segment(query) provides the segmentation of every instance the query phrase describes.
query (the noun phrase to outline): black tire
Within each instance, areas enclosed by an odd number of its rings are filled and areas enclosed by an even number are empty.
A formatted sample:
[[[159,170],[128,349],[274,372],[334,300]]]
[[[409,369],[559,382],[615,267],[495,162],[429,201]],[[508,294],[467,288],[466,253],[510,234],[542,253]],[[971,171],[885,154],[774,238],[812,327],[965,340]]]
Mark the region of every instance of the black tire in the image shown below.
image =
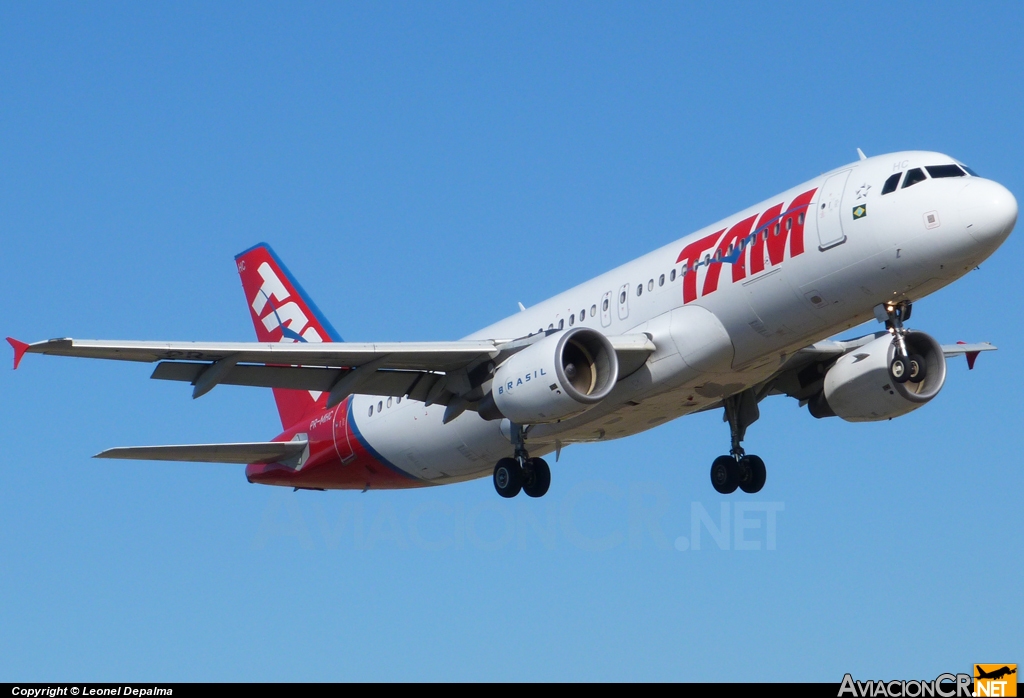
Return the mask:
[[[732,456],[721,456],[716,458],[711,467],[711,479],[714,489],[721,494],[731,494],[737,489],[738,483],[737,462]]]
[[[739,486],[745,493],[752,494],[759,492],[763,487],[766,481],[766,468],[762,459],[753,455],[743,456],[739,464],[740,472],[745,471],[749,473],[749,479],[744,480],[740,480]]]
[[[549,488],[551,480],[550,470],[548,464],[542,458],[532,458],[527,460],[522,487],[523,492],[530,497],[541,497],[545,495]]]
[[[905,383],[909,378],[909,367],[907,359],[897,356],[892,361],[890,364],[889,371],[891,378],[898,383]]]
[[[505,498],[513,498],[518,495],[522,488],[522,470],[516,460],[511,458],[504,458],[499,460],[495,467],[493,475],[493,480],[495,488],[499,495]]]
[[[909,373],[908,380],[912,383],[919,383],[923,381],[927,374],[927,368],[924,358],[919,355],[913,354],[908,357]]]

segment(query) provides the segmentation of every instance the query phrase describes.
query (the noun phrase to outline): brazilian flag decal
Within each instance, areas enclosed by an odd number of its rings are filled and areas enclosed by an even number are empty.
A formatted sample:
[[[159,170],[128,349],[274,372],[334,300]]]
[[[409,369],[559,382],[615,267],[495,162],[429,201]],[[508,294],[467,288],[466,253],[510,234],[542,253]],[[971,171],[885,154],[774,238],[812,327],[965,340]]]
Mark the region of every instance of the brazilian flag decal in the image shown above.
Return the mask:
[[[864,205],[859,205],[853,208],[853,218],[854,220],[866,217],[867,213],[866,204],[862,204]]]

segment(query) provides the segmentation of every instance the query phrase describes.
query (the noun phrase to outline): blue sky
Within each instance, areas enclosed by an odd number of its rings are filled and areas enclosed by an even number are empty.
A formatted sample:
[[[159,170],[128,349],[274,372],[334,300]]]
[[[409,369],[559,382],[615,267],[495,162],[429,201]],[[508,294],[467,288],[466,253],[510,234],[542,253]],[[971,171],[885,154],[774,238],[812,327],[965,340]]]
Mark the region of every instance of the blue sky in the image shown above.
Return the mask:
[[[855,147],[872,154],[915,148],[945,151],[1023,196],[1024,8],[1020,3],[865,3],[854,4],[650,3],[0,4],[0,331],[28,341],[57,337],[248,341],[253,334],[231,257],[259,240],[271,243],[346,340],[455,339],[766,197],[856,158]],[[693,416],[622,441],[566,449],[544,500],[498,500],[489,479],[416,492],[300,493],[248,484],[238,466],[94,461],[89,456],[109,446],[259,440],[278,433],[270,391],[225,386],[194,402],[187,387],[148,379],[152,366],[28,356],[19,371],[0,370],[0,435],[5,453],[0,491],[0,680],[812,680],[926,678],[981,662],[1024,662],[1024,644],[1012,629],[1022,570],[1019,437],[1024,335],[1018,231],[980,270],[915,305],[912,325],[944,341],[991,341],[1001,347],[970,371],[957,359],[939,398],[906,418],[868,426],[813,418],[786,397],[766,400],[746,444],[769,463],[768,485],[756,497],[720,497],[710,487],[707,468],[729,443],[718,413]],[[706,525],[731,527],[716,542]]]

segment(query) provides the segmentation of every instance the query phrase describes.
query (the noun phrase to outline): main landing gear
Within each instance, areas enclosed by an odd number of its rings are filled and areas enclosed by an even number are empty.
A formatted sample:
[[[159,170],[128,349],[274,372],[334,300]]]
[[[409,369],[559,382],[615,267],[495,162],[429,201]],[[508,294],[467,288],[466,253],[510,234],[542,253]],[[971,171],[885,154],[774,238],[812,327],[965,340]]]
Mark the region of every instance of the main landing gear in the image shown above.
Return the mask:
[[[887,329],[893,336],[894,357],[890,363],[889,372],[892,379],[898,383],[912,382],[919,383],[926,377],[926,363],[921,355],[909,353],[905,339],[906,331],[903,326],[903,321],[909,319],[912,309],[912,304],[908,301],[901,301],[893,304],[885,304],[876,309],[876,313],[880,316],[884,315]]]
[[[766,481],[766,468],[762,459],[757,456],[745,454],[741,444],[747,427],[759,418],[757,398],[753,390],[748,390],[729,397],[724,400],[725,420],[729,422],[731,435],[731,454],[717,457],[712,465],[710,474],[713,487],[721,494],[731,494],[738,488],[747,493],[757,493],[762,489]]]
[[[514,457],[500,459],[494,468],[493,479],[495,488],[499,495],[505,498],[514,498],[521,490],[531,497],[541,497],[548,491],[551,479],[549,465],[541,458],[530,458],[525,448],[522,427],[513,424],[512,431],[512,438],[515,449]]]

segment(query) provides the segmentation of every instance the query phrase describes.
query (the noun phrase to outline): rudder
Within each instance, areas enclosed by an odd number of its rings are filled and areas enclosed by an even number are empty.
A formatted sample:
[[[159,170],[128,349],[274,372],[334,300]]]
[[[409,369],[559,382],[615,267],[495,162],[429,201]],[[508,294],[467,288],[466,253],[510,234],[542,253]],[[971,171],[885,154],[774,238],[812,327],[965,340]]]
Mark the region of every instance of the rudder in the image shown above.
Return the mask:
[[[256,333],[257,341],[282,343],[342,341],[340,336],[276,255],[267,243],[261,243],[237,255],[235,260]],[[275,388],[273,390],[283,428],[287,429],[315,409],[326,407],[326,396],[318,391],[294,390]]]

